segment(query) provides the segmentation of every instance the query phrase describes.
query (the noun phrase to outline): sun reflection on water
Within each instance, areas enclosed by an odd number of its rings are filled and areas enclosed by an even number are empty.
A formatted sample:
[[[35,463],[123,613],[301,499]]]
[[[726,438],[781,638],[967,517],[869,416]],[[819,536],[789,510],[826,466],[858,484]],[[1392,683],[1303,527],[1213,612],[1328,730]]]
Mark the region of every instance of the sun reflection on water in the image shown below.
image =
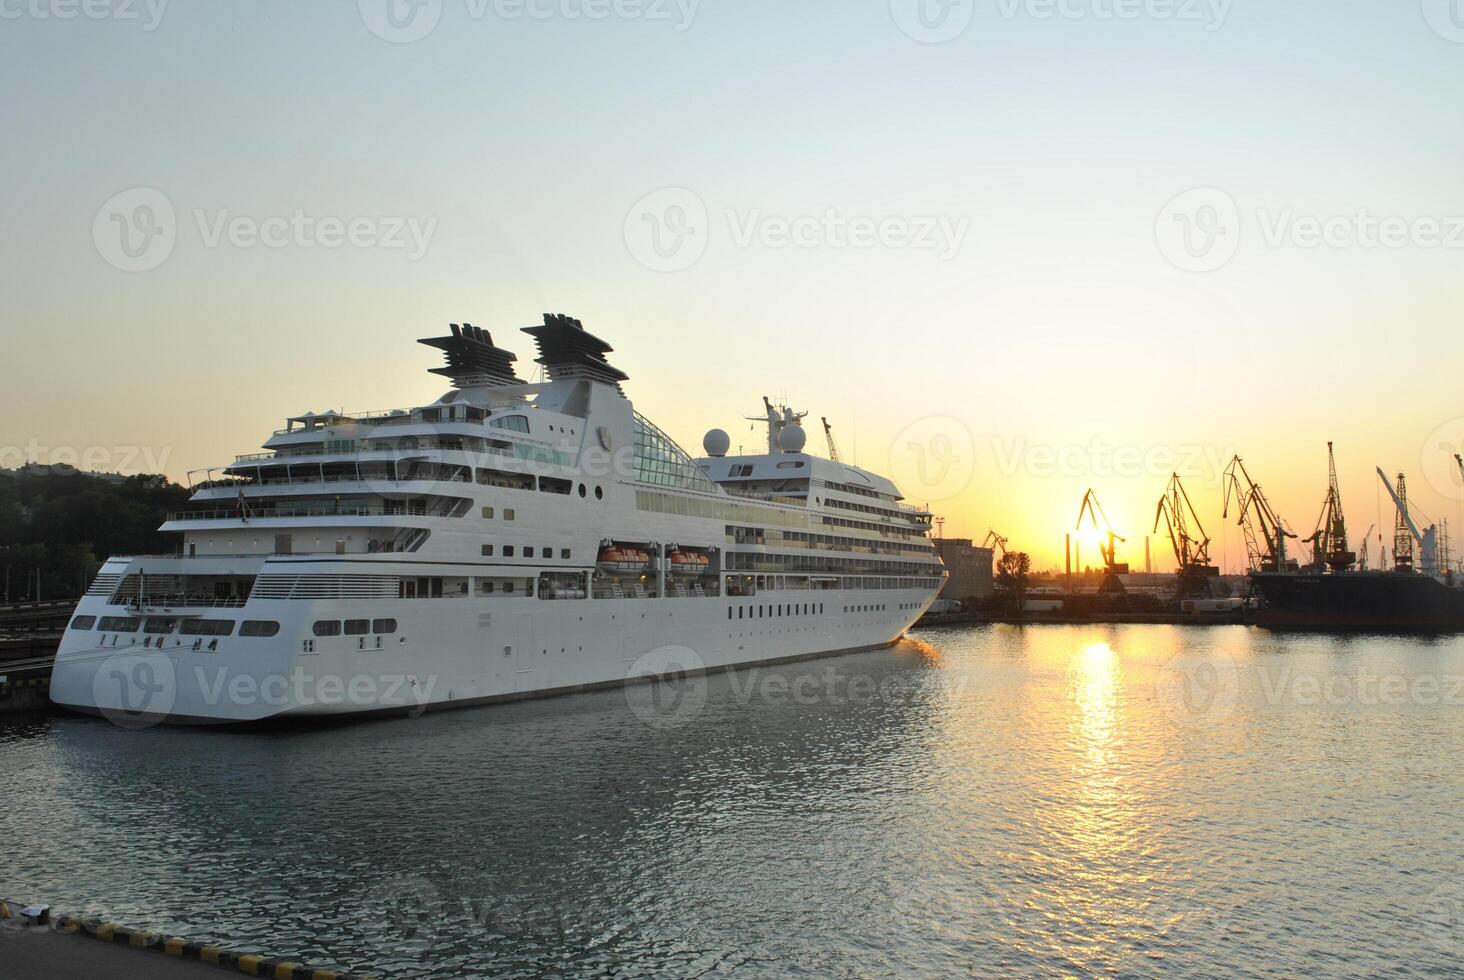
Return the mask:
[[[1107,641],[1088,644],[1075,659],[1075,699],[1078,711],[1078,728],[1090,763],[1096,766],[1106,766],[1114,760],[1112,754],[1118,721],[1117,698],[1119,667],[1118,658]]]

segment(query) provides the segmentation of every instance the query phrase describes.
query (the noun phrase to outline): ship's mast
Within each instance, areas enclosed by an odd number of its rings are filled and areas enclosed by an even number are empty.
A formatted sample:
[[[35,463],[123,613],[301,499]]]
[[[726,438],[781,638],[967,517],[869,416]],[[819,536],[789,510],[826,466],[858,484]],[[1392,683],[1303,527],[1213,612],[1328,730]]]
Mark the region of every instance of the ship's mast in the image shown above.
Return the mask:
[[[801,425],[801,420],[807,416],[807,412],[798,413],[785,405],[775,406],[767,396],[763,396],[765,415],[744,417],[751,421],[763,423],[767,426],[767,451],[769,455],[777,455],[781,452],[780,435],[787,426]]]

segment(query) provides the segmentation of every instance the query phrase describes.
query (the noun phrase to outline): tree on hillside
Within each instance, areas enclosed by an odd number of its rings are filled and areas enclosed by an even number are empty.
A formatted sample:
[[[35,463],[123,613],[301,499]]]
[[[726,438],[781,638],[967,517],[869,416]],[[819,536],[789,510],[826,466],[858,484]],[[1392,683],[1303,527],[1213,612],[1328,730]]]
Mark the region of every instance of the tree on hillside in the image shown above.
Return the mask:
[[[178,548],[178,535],[157,532],[169,512],[183,509],[189,497],[189,491],[158,476],[106,477],[54,468],[49,471],[0,471],[0,563],[8,572],[11,599],[33,599],[37,571],[41,582],[41,599],[64,598],[81,594],[103,560],[114,554],[152,554],[170,552]]]
[[[1031,570],[1031,561],[1029,556],[1022,552],[1005,552],[998,562],[996,586],[1010,612],[1020,612],[1023,608]]]

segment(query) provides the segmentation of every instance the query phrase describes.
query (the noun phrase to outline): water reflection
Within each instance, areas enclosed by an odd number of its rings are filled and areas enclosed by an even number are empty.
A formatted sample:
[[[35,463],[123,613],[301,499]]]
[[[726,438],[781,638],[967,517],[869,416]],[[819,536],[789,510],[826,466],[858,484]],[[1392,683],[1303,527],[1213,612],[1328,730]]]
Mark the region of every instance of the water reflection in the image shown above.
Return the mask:
[[[1110,771],[1115,760],[1112,753],[1117,717],[1118,658],[1107,642],[1099,641],[1087,645],[1074,660],[1075,686],[1074,699],[1076,703],[1080,735],[1095,775]]]
[[[1460,642],[1279,637],[1253,631],[1116,628],[937,630],[892,650],[709,678],[704,706],[687,724],[661,729],[643,723],[619,692],[303,732],[118,731],[99,721],[65,718],[0,725],[0,836],[16,842],[4,874],[7,893],[240,945],[294,954],[388,976],[519,974],[870,974],[1300,973],[1333,961],[1344,935],[1369,935],[1368,948],[1346,950],[1351,971],[1452,969],[1429,895],[1460,874],[1461,704],[1303,705],[1293,694],[1301,677],[1326,685],[1380,671],[1411,677],[1464,672]],[[1231,703],[1178,713],[1164,693],[1177,656],[1228,656],[1237,682]]]

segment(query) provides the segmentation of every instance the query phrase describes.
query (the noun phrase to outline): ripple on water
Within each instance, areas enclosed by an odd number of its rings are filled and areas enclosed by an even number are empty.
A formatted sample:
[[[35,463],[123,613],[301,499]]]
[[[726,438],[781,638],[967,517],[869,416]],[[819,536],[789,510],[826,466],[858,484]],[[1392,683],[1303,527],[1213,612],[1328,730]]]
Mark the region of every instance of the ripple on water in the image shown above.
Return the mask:
[[[3,876],[6,894],[224,942],[397,976],[665,974],[1115,973],[1124,975],[1448,972],[1464,952],[1464,842],[1461,701],[1450,685],[1464,672],[1460,640],[1282,637],[1240,628],[1000,628],[932,631],[890,650],[709,678],[704,706],[679,724],[651,727],[619,691],[341,727],[251,733],[162,729],[128,733],[85,718],[0,724],[0,835],[13,844]]]

